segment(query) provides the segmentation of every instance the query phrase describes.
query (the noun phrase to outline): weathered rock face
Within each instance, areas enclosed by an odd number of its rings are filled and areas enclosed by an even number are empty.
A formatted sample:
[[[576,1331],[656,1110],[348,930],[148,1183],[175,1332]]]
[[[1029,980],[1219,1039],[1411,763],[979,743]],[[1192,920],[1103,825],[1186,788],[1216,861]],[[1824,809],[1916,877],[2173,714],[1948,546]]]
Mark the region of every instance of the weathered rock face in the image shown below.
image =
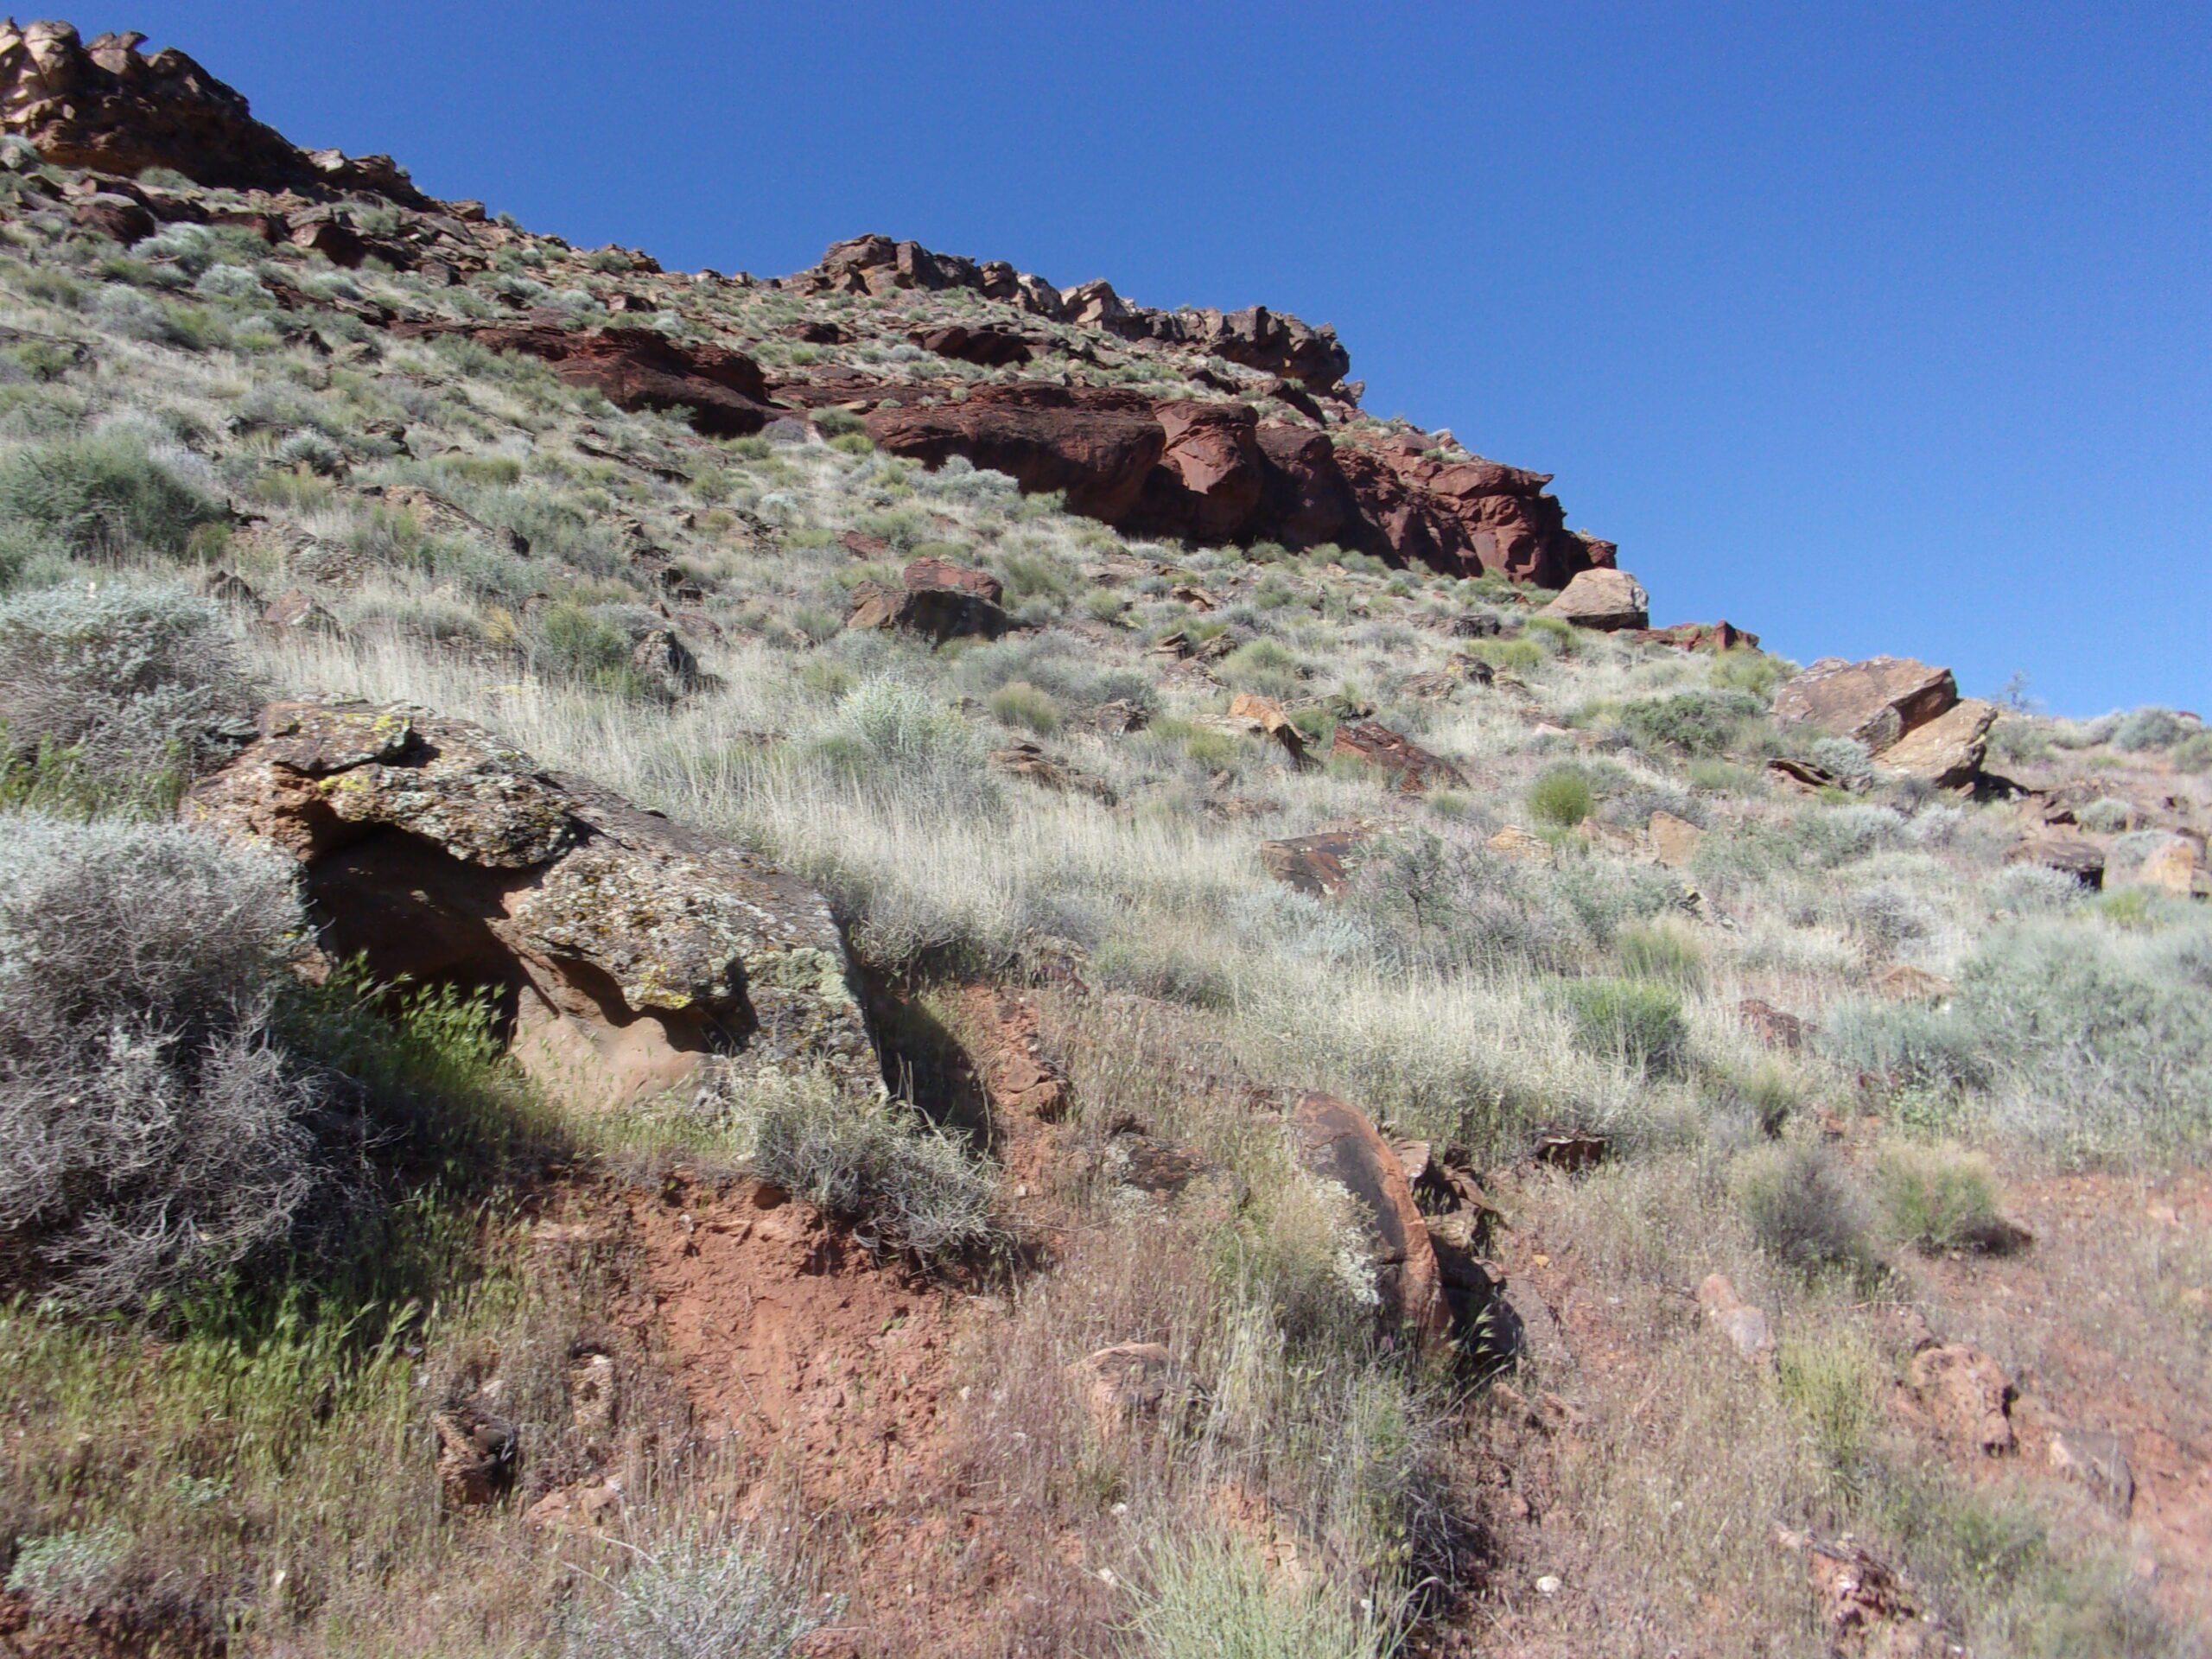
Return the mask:
[[[1565,530],[1560,504],[1543,491],[1549,477],[1486,461],[1440,462],[1408,437],[1333,444],[1323,431],[1261,420],[1248,404],[1153,400],[1120,389],[1023,383],[976,387],[964,401],[874,410],[863,419],[880,448],[935,467],[954,455],[1013,477],[1025,492],[1065,491],[1070,509],[1130,531],[1214,543],[1270,539],[1296,549],[1332,542],[1402,564],[1420,563],[1459,575],[1495,572],[1560,587],[1580,572],[1611,564],[1613,546]]]
[[[855,588],[847,627],[863,629],[902,628],[926,635],[938,644],[956,637],[976,636],[994,639],[1005,632],[1009,621],[1001,606],[1001,584],[988,574],[925,556],[906,565],[900,588],[893,589],[875,582],[862,582]]]
[[[1543,608],[1542,614],[1557,617],[1579,626],[1607,632],[1645,629],[1649,622],[1649,594],[1641,584],[1627,572],[1611,569],[1592,569],[1575,575],[1562,591]]]
[[[933,252],[916,242],[871,233],[831,245],[816,267],[789,280],[813,290],[880,296],[901,290],[969,289],[1014,303],[1038,316],[1097,328],[1124,339],[1181,345],[1323,391],[1339,387],[1351,360],[1331,327],[1313,327],[1259,305],[1232,312],[1192,308],[1168,311],[1128,304],[1104,281],[1092,281],[1064,289],[1001,262],[980,263],[958,255]]]
[[[1778,690],[1772,709],[1777,719],[1787,722],[1802,722],[1862,742],[1871,750],[1880,750],[1952,707],[1960,698],[1949,670],[1909,660],[1879,656],[1855,664],[1834,658],[1819,660]]]
[[[625,410],[685,409],[696,429],[712,436],[738,436],[756,434],[779,412],[767,405],[769,390],[759,365],[741,352],[718,346],[683,345],[652,329],[613,326],[575,333],[551,323],[454,323],[397,322],[391,330],[399,339],[459,334],[491,350],[512,352],[546,361],[563,381],[598,390]]]
[[[1998,711],[1985,701],[1960,698],[1951,671],[1908,659],[1878,657],[1852,664],[1839,658],[1822,658],[1781,689],[1774,702],[1775,716],[1785,723],[1802,723],[1862,742],[1880,768],[1921,777],[1946,788],[1965,785],[1978,774],[1986,753],[1986,734]]]
[[[88,43],[67,22],[45,21],[18,27],[11,21],[0,25],[0,128],[28,139],[48,162],[133,176],[152,167],[168,168],[203,184],[238,188],[367,190],[417,207],[429,206],[388,156],[348,159],[334,151],[304,152],[251,116],[247,99],[174,48],[144,57],[140,33],[102,34]]]
[[[1408,1327],[1422,1340],[1448,1334],[1452,1321],[1434,1251],[1399,1155],[1365,1115],[1334,1096],[1308,1092],[1297,1102],[1289,1116],[1294,1147],[1302,1163],[1315,1177],[1342,1187],[1352,1198],[1359,1251],[1375,1281],[1385,1329]]]
[[[836,927],[819,893],[745,853],[639,810],[580,779],[548,774],[479,728],[412,709],[292,702],[264,710],[260,738],[187,798],[187,819],[278,846],[301,861],[333,956],[364,955],[375,976],[493,988],[521,1063],[551,1086],[580,1099],[613,1104],[679,1084],[711,1053],[747,1064],[823,1065],[856,1091],[880,1088],[880,1072]]]
[[[1437,782],[1465,788],[1468,779],[1456,765],[1371,720],[1355,720],[1341,722],[1335,729],[1331,754],[1354,760],[1377,768],[1388,776],[1394,788],[1403,793],[1420,793]]]

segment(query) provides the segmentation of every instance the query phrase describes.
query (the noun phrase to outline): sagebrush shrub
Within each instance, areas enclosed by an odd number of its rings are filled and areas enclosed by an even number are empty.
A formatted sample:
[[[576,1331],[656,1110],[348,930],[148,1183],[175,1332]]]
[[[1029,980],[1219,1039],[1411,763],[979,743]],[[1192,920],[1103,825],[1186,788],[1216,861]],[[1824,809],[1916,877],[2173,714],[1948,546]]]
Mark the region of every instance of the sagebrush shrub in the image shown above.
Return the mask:
[[[996,1174],[991,1164],[910,1109],[893,1103],[855,1102],[822,1077],[773,1074],[739,1077],[725,1073],[709,1084],[708,1106],[739,1130],[750,1166],[758,1177],[801,1196],[851,1226],[865,1243],[931,1257],[950,1255],[994,1238]]]
[[[250,728],[254,690],[238,664],[226,622],[212,601],[172,589],[116,582],[47,589],[0,601],[0,743],[19,759],[45,754],[38,785],[53,804],[93,808],[119,804],[168,805],[177,791]]]
[[[807,1637],[838,1615],[841,1604],[811,1596],[796,1576],[772,1565],[741,1536],[711,1541],[696,1534],[678,1536],[638,1554],[633,1565],[613,1586],[612,1600],[602,1609],[572,1617],[567,1639],[568,1659],[785,1659]]]
[[[1618,723],[1638,744],[1653,748],[1669,748],[1693,755],[1712,755],[1730,748],[1746,719],[1764,710],[1761,700],[1740,690],[1718,690],[1707,692],[1686,692],[1627,703],[1618,712]]]
[[[1740,1158],[1731,1173],[1731,1188],[1757,1238],[1777,1259],[1807,1274],[1840,1270],[1862,1278],[1873,1276],[1880,1265],[1869,1241],[1865,1198],[1841,1160],[1825,1147],[1810,1142],[1757,1148]]]
[[[275,1033],[273,1011],[286,960],[305,925],[286,859],[236,849],[181,828],[121,822],[72,823],[21,813],[0,821],[0,1274],[88,1306],[127,1306],[227,1268],[289,1236],[318,1198],[336,1195],[340,1167],[324,1142],[340,1143],[338,1084],[288,1050]]]
[[[220,504],[151,453],[135,432],[107,431],[29,446],[0,461],[0,518],[15,518],[51,535],[79,554],[120,551],[137,547],[173,556],[184,554],[194,529],[220,517]]]

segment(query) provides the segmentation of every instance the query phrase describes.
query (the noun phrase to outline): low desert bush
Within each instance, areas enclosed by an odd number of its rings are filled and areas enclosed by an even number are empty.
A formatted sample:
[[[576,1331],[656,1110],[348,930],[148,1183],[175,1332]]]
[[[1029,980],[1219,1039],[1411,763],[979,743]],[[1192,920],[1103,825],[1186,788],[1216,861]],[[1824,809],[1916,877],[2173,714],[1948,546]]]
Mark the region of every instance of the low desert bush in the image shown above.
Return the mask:
[[[1654,749],[1669,749],[1692,755],[1710,755],[1726,752],[1734,741],[1745,720],[1764,711],[1762,701],[1740,691],[1681,692],[1666,697],[1643,700],[1625,704],[1618,713],[1618,724],[1641,746]]]
[[[1586,1051],[1603,1057],[1616,1057],[1632,1068],[1666,1073],[1679,1071],[1688,1060],[1689,1037],[1680,993],[1670,985],[1635,978],[1592,977],[1565,982],[1561,995],[1573,1019],[1577,1041]]]
[[[2167,709],[2147,705],[2127,713],[2116,724],[2110,740],[2113,747],[2126,752],[2166,749],[2197,728]]]
[[[807,752],[840,779],[858,785],[868,792],[915,804],[950,804],[967,796],[977,783],[982,753],[973,730],[957,714],[908,685],[880,677],[863,682],[844,696],[807,746]]]
[[[1869,1440],[1880,1422],[1885,1377],[1878,1356],[1864,1338],[1847,1331],[1793,1337],[1782,1341],[1776,1351],[1776,1381],[1782,1395],[1799,1414],[1808,1445],[1827,1471],[1849,1471],[1866,1453]]]
[[[88,1306],[129,1306],[231,1268],[343,1207],[330,1202],[346,1179],[346,1116],[335,1078],[286,1048],[273,1018],[285,961],[305,927],[288,861],[174,827],[122,823],[77,823],[18,814],[0,839],[0,1274]]]
[[[1731,1191],[1760,1243],[1779,1261],[1808,1275],[1839,1271],[1863,1280],[1874,1276],[1880,1266],[1869,1240],[1865,1201],[1842,1160],[1825,1147],[1809,1142],[1755,1148],[1741,1156],[1731,1172]]]
[[[1063,721],[1062,710],[1054,698],[1048,693],[1024,681],[1014,680],[1001,686],[989,696],[988,705],[993,716],[1004,725],[1023,728],[1040,735],[1049,735],[1058,729]]]
[[[1895,1240],[1929,1254],[1954,1251],[2002,1251],[2012,1247],[2018,1236],[1999,1214],[1997,1184],[1987,1160],[1980,1155],[1942,1147],[1905,1144],[1887,1148],[1876,1166],[1875,1192],[1885,1229]]]
[[[1631,977],[1694,988],[1705,982],[1706,955],[1702,943],[1688,925],[1670,920],[1661,919],[1624,926],[1617,936],[1616,944],[1624,971]]]
[[[1151,1659],[1363,1659],[1388,1651],[1383,1631],[1375,1619],[1323,1580],[1292,1586],[1280,1581],[1250,1542],[1208,1530],[1161,1541],[1151,1554],[1151,1588],[1141,1596],[1133,1628]]]
[[[1594,809],[1597,797],[1586,770],[1570,762],[1548,767],[1532,782],[1527,797],[1530,811],[1542,823],[1563,829],[1579,825]]]
[[[855,1228],[855,1236],[874,1248],[906,1250],[925,1259],[948,1257],[994,1239],[996,1170],[958,1141],[899,1103],[855,1102],[821,1076],[766,1075],[745,1077],[725,1075],[717,1084],[717,1108],[738,1135],[741,1148],[755,1176],[799,1195]]]
[[[111,553],[139,547],[172,556],[183,555],[194,529],[219,517],[219,504],[156,457],[133,432],[102,432],[29,446],[0,461],[0,517],[18,519],[43,531],[78,553]]]
[[[741,1535],[712,1541],[693,1533],[639,1551],[630,1569],[611,1586],[611,1599],[602,1607],[571,1616],[566,1644],[567,1659],[787,1659],[807,1637],[838,1616],[840,1603],[813,1595],[794,1573],[777,1567]]]
[[[229,632],[219,610],[207,601],[169,589],[115,582],[46,589],[0,602],[0,793],[26,804],[77,812],[134,805],[158,810],[172,807],[179,792],[245,729],[253,704],[251,688],[235,662]]]

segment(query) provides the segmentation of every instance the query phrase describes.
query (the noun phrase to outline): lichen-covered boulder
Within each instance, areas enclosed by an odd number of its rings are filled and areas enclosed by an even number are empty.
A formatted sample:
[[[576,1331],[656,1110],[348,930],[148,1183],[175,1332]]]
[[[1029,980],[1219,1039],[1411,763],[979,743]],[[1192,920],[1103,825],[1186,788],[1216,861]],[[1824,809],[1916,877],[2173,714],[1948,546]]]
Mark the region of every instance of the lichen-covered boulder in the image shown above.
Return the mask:
[[[187,798],[188,819],[280,847],[301,861],[332,955],[365,957],[376,976],[492,988],[517,1058],[550,1087],[583,1101],[619,1103],[680,1084],[708,1055],[733,1056],[740,1065],[823,1065],[855,1091],[880,1088],[880,1072],[837,928],[819,892],[749,854],[642,810],[582,779],[548,772],[477,727],[409,708],[282,702],[264,710],[258,739]]]

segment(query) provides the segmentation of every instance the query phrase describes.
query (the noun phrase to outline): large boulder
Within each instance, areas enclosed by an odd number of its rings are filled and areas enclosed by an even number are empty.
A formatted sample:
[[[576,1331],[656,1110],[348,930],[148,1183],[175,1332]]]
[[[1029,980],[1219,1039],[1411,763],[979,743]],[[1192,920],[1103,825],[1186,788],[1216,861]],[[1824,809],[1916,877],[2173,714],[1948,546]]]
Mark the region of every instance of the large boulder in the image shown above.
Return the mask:
[[[1388,777],[1391,787],[1402,793],[1421,794],[1433,782],[1460,788],[1468,787],[1467,776],[1453,763],[1372,720],[1354,720],[1342,721],[1334,730],[1331,754],[1375,767]]]
[[[847,627],[861,629],[903,629],[925,635],[937,643],[967,635],[994,639],[1005,632],[1009,621],[1001,607],[1002,584],[987,573],[925,556],[912,561],[905,569],[900,587],[894,589],[875,582],[862,582],[855,588]]]
[[[490,988],[517,1058],[553,1090],[588,1103],[620,1103],[680,1084],[710,1054],[742,1066],[820,1065],[855,1092],[880,1088],[880,1071],[838,930],[820,893],[744,851],[637,809],[582,779],[549,772],[475,726],[410,708],[281,702],[263,710],[257,739],[186,799],[187,819],[282,849],[299,861],[331,957],[362,957],[378,980]]]
[[[1215,543],[1271,539],[1297,549],[1335,542],[1401,564],[1422,564],[1462,576],[1493,572],[1560,587],[1580,572],[1612,564],[1613,546],[1565,529],[1561,505],[1546,491],[1549,476],[1478,459],[1442,460],[1427,435],[1395,434],[1337,443],[1319,429],[1264,421],[1245,403],[1153,399],[1123,389],[1020,383],[975,387],[963,401],[877,408],[864,417],[870,437],[885,451],[937,467],[955,454],[1014,478],[1024,492],[1064,491],[1070,510],[1134,532]]]
[[[1960,701],[1951,671],[1909,659],[1881,656],[1854,663],[1834,658],[1820,659],[1779,690],[1773,703],[1774,716],[1782,722],[1809,725],[1825,732],[1857,740],[1872,752],[1886,748],[1910,732],[1943,714]]]
[[[1951,788],[1968,784],[1979,774],[1986,750],[1986,734],[1998,712],[1993,704],[1976,699],[1961,700],[1950,670],[1885,655],[1854,663],[1838,658],[1823,658],[1781,688],[1772,709],[1777,719],[1856,740],[1869,750],[1877,766]]]
[[[1980,699],[1961,699],[1940,715],[1912,728],[1895,742],[1876,753],[1876,763],[1880,768],[1922,779],[1942,787],[1958,787],[1970,783],[1980,772],[1986,751],[1986,734],[1997,715],[1996,706]]]
[[[1591,569],[1577,573],[1541,613],[1590,629],[1607,632],[1646,629],[1649,624],[1649,594],[1630,574],[1614,569]]]
[[[1294,1150],[1307,1172],[1349,1194],[1355,1236],[1351,1243],[1375,1286],[1385,1331],[1410,1330],[1420,1341],[1448,1336],[1452,1319],[1433,1247],[1398,1153],[1365,1115],[1337,1096],[1307,1092],[1292,1108],[1290,1123]]]

